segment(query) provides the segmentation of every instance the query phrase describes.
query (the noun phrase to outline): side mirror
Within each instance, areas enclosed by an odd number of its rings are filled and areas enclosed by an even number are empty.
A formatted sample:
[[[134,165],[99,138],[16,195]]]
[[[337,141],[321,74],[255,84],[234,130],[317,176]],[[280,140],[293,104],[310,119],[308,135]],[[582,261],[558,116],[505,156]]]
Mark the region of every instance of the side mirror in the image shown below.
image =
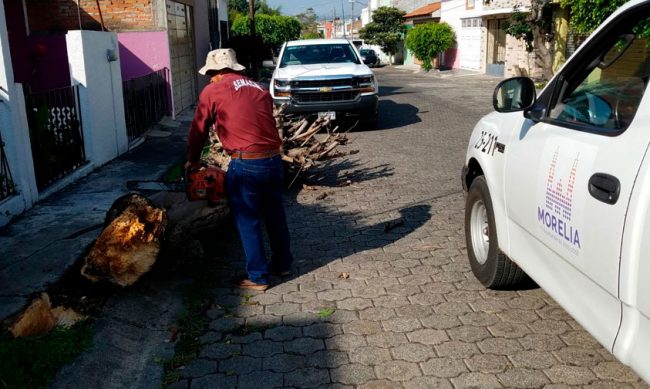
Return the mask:
[[[493,104],[495,111],[503,113],[529,110],[534,104],[536,100],[536,92],[534,83],[530,78],[524,77],[515,77],[501,81],[495,89],[493,96]]]
[[[265,60],[264,62],[263,60],[262,66],[265,68],[275,68],[275,66],[276,66],[274,62],[270,60]]]

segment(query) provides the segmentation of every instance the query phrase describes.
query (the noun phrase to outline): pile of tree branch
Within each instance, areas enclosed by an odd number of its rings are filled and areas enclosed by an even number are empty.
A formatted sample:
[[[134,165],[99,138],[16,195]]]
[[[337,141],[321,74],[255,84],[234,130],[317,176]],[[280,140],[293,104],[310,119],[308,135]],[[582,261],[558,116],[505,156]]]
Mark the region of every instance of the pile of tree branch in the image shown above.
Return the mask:
[[[282,158],[290,170],[298,174],[311,168],[319,161],[343,155],[336,151],[337,146],[347,143],[347,137],[338,131],[338,126],[332,128],[331,119],[313,115],[299,116],[285,114],[286,104],[274,109],[274,114],[277,129],[282,140]],[[206,163],[226,168],[230,159],[219,141],[215,131],[211,131],[211,141],[210,152],[203,158]]]

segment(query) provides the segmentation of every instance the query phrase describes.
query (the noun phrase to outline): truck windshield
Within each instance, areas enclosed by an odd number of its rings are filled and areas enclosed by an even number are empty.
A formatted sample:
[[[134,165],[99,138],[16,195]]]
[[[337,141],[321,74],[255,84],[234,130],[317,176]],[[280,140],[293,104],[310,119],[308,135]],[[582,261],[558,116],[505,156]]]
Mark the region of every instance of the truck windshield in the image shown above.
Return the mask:
[[[284,51],[282,58],[280,62],[280,67],[285,67],[291,65],[305,65],[316,64],[339,63],[352,63],[361,64],[350,44],[341,43],[339,44],[327,44],[309,45],[287,46]]]

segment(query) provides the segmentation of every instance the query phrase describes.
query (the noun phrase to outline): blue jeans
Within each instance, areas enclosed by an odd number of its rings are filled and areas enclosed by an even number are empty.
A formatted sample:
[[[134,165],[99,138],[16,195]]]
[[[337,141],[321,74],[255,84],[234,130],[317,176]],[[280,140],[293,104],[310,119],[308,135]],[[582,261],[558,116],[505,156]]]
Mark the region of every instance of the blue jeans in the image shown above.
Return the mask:
[[[271,265],[275,271],[283,271],[288,270],[293,259],[290,249],[290,239],[282,199],[282,193],[284,189],[284,175],[281,157],[276,156],[271,158],[247,160],[233,158],[229,165],[226,178],[226,189],[230,208],[241,238],[246,259],[246,270],[249,279],[256,283],[267,284],[269,269],[265,253],[262,226],[264,222],[269,237],[272,254]]]

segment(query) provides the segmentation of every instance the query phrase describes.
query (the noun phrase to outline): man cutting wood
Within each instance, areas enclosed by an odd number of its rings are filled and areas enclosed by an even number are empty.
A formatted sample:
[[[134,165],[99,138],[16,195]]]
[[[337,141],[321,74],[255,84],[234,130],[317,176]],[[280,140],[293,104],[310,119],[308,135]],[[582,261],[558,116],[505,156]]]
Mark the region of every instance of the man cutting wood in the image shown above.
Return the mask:
[[[226,189],[229,205],[237,226],[245,253],[247,275],[235,283],[237,287],[262,291],[267,289],[269,273],[283,276],[288,275],[293,258],[290,249],[290,240],[282,200],[284,175],[280,153],[281,141],[274,120],[272,99],[269,93],[257,83],[239,73],[246,69],[237,62],[235,52],[231,49],[218,49],[208,53],[205,64],[198,72],[210,78],[210,83],[201,91],[188,139],[188,161],[185,167],[196,168],[204,145],[208,138],[210,127],[214,125],[223,147],[232,157],[226,176]],[[267,261],[264,247],[262,227],[264,223],[269,237],[272,254],[270,265]]]

